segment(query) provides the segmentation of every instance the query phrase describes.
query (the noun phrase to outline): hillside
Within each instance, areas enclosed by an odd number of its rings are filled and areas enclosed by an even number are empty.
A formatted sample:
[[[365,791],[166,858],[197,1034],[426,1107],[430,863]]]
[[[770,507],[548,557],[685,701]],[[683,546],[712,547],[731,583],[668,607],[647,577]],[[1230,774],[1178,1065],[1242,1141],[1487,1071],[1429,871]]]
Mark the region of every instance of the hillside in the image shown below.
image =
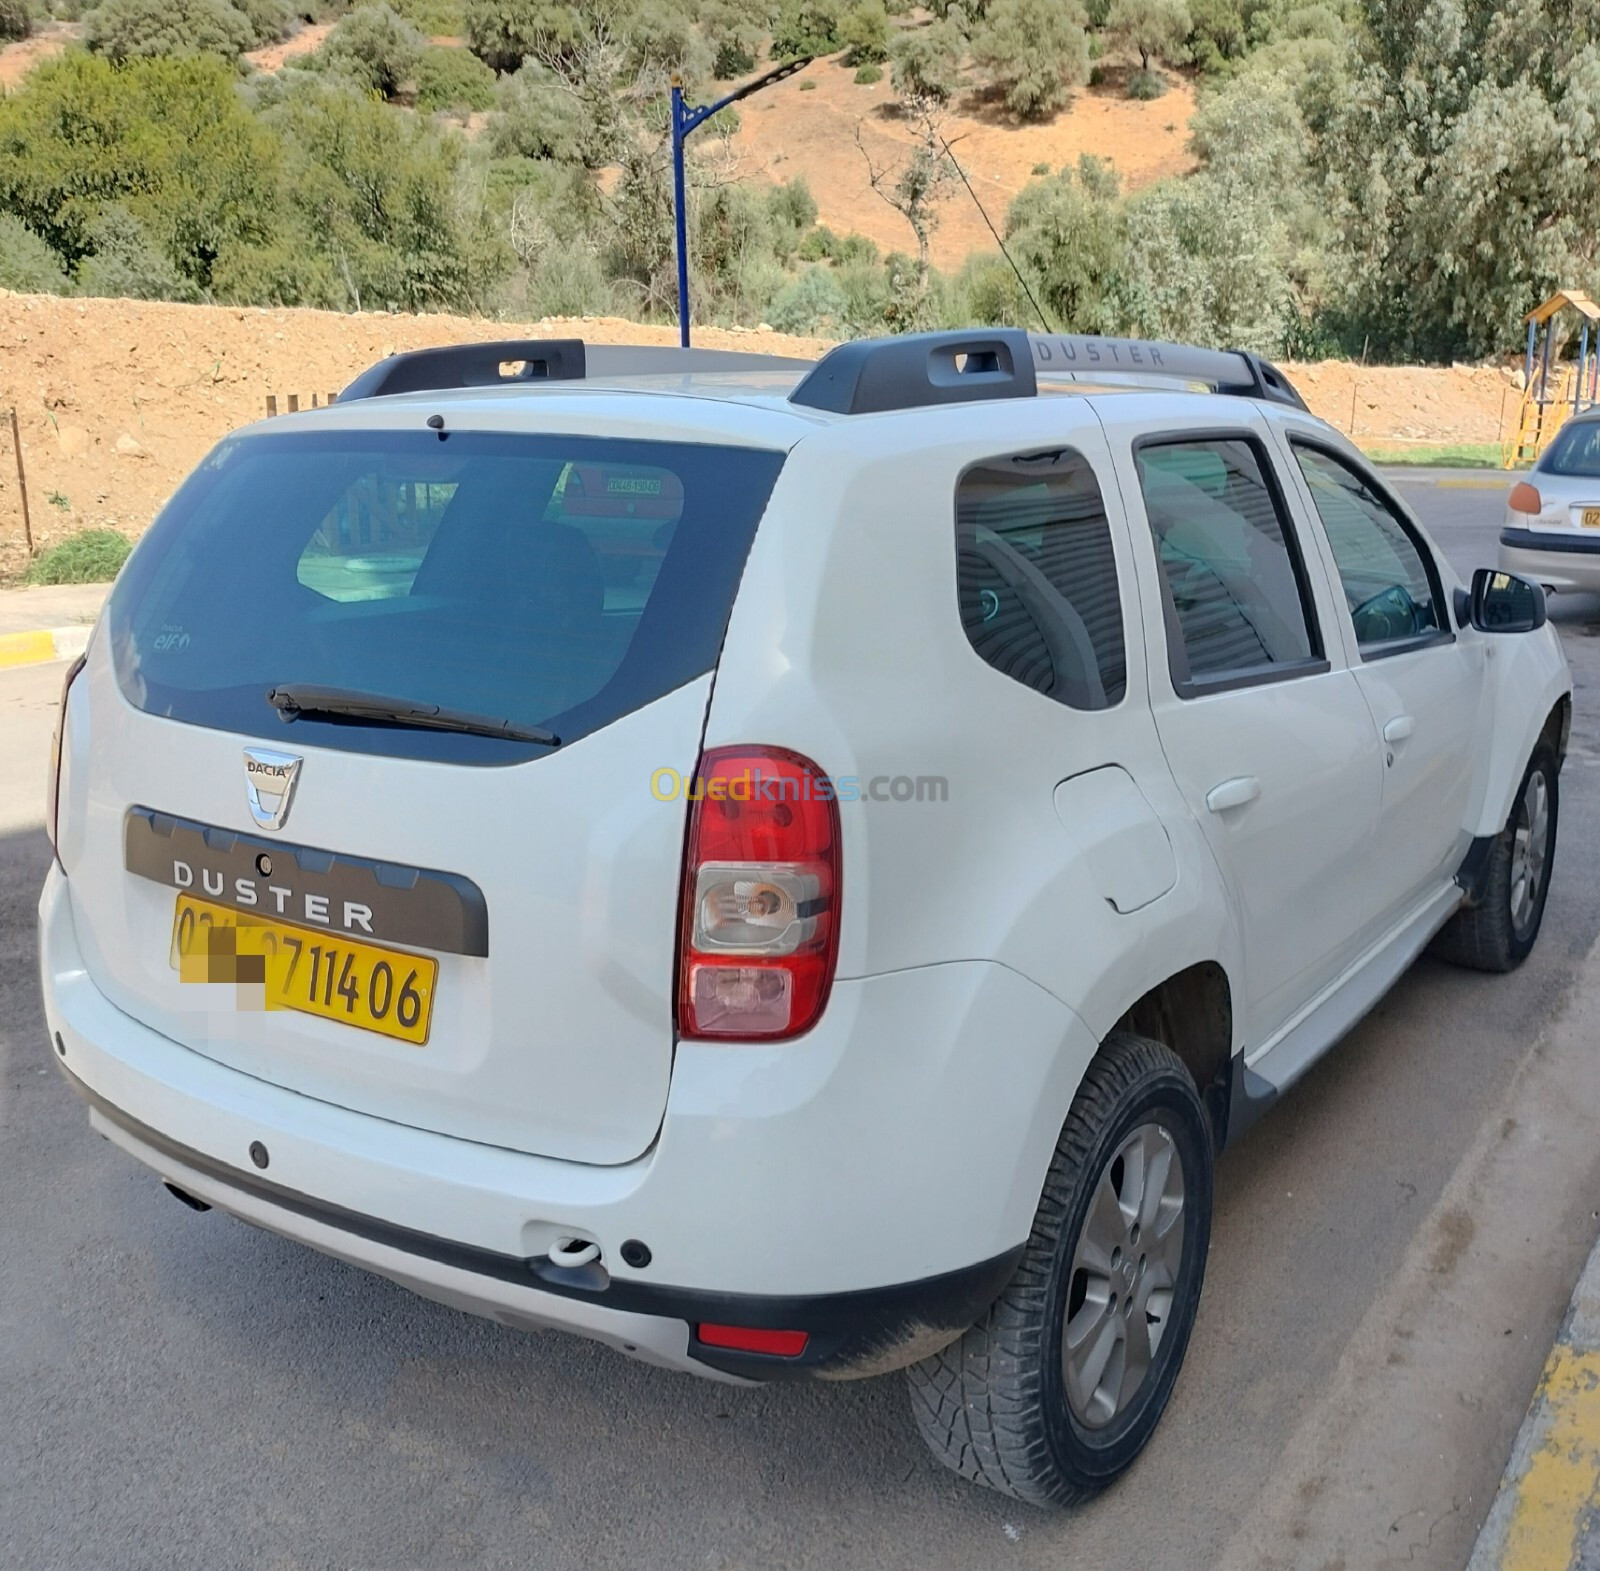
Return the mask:
[[[818,203],[820,221],[837,232],[867,235],[884,250],[909,250],[914,242],[904,219],[870,189],[866,158],[854,140],[858,126],[867,152],[879,166],[904,158],[913,142],[909,128],[892,112],[894,99],[888,78],[860,87],[839,57],[829,57],[739,105],[740,128],[733,142],[741,158],[739,172],[781,181],[803,177]],[[1189,82],[1177,77],[1163,98],[1141,103],[1112,88],[1080,90],[1069,109],[1037,125],[984,112],[970,94],[960,99],[944,126],[944,135],[996,227],[1003,227],[1008,206],[1040,168],[1073,168],[1084,153],[1112,163],[1127,191],[1194,168],[1186,143],[1196,95]],[[954,269],[972,252],[997,249],[973,199],[958,184],[941,204],[931,249],[934,265]]]
[[[19,412],[36,540],[43,544],[90,525],[110,525],[134,536],[209,447],[227,431],[261,417],[269,393],[280,400],[336,391],[369,363],[397,350],[493,336],[576,336],[595,342],[671,343],[674,331],[613,320],[559,320],[530,325],[448,317],[247,309],[0,294],[0,415],[14,404]],[[1331,362],[1288,368],[1314,410],[1347,429],[1355,393],[1356,435],[1364,441],[1496,441],[1508,379],[1495,367],[1369,368]],[[0,426],[0,578],[20,572],[24,559],[20,509],[7,423]],[[768,333],[706,329],[695,335],[701,345],[813,356],[826,349],[823,342]]]
[[[904,220],[871,190],[866,161],[855,139],[858,126],[867,152],[881,166],[905,157],[913,139],[894,111],[894,97],[887,74],[875,84],[859,86],[837,53],[740,104],[734,175],[778,183],[802,177],[818,201],[820,221],[838,233],[866,235],[884,251],[908,251],[914,242]],[[948,117],[943,132],[994,224],[1002,226],[1010,203],[1039,169],[1071,168],[1084,153],[1111,162],[1128,191],[1195,167],[1186,144],[1196,93],[1190,81],[1174,76],[1170,90],[1161,99],[1140,103],[1113,87],[1079,90],[1069,108],[1040,123],[1024,123],[986,108],[975,93],[962,96]],[[973,199],[957,185],[941,203],[931,251],[935,265],[954,270],[973,251],[993,252],[996,245]],[[25,42],[0,47],[0,89],[18,86],[34,66],[58,54],[83,32],[81,24],[53,24]],[[291,60],[318,49],[332,29],[325,23],[301,27],[284,42],[248,52],[243,58],[255,71],[278,72]],[[469,139],[480,133],[485,116],[480,112],[458,127]],[[458,39],[438,39],[438,43],[464,48]],[[727,83],[709,85],[712,92],[727,91]]]

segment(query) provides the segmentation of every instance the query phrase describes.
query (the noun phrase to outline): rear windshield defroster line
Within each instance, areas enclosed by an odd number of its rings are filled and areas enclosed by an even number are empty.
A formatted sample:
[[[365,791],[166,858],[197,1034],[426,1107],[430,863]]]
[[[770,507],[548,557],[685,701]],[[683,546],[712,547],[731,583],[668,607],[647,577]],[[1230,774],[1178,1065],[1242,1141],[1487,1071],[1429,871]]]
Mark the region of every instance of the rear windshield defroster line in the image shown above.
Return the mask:
[[[766,449],[569,436],[418,431],[254,432],[223,442],[178,491],[123,570],[108,606],[108,628],[118,680],[129,701],[149,714],[248,736],[362,753],[486,765],[549,756],[548,735],[568,745],[708,672],[715,664],[747,553],[784,458]],[[288,687],[387,695],[423,712],[493,718],[503,728],[394,725],[379,717],[297,710],[290,730],[268,693]]]

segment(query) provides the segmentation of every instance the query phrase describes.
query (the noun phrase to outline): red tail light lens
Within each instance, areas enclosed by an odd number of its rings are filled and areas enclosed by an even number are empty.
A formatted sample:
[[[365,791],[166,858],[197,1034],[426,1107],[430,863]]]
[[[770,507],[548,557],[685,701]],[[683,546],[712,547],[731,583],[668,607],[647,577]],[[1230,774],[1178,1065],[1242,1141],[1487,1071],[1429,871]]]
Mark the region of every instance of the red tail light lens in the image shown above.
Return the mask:
[[[72,683],[85,667],[85,657],[80,655],[71,664],[64,679],[56,722],[52,735],[47,784],[46,817],[47,832],[53,849],[58,848],[58,822],[60,803],[61,768],[66,720],[66,707]]]
[[[690,787],[692,806],[682,893],[683,906],[678,1008],[680,1035],[691,1038],[783,1039],[797,1035],[815,1023],[826,1003],[837,959],[840,841],[837,803],[830,782],[814,764],[799,755],[775,748],[743,747],[708,750]]]
[[[696,1327],[697,1339],[704,1345],[742,1351],[789,1357],[795,1357],[804,1353],[809,1339],[808,1333],[801,1331],[770,1330],[703,1323]]]
[[[1542,499],[1538,490],[1532,485],[1526,482],[1518,482],[1511,489],[1508,496],[1508,506],[1511,510],[1529,515],[1538,515],[1542,510]]]

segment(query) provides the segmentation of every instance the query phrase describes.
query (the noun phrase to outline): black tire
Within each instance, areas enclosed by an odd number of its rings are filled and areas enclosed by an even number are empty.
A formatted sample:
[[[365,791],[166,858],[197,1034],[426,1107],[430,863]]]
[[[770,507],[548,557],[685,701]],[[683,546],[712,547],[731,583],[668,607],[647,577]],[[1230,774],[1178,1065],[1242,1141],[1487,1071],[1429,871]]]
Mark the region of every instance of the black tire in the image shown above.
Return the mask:
[[[1213,1154],[1209,1122],[1189,1074],[1169,1048],[1135,1035],[1115,1032],[1090,1064],[1060,1136],[1031,1234],[1014,1277],[983,1319],[947,1349],[907,1369],[912,1407],[921,1433],[936,1457],[964,1477],[1027,1502],[1053,1505],[1077,1505],[1108,1485],[1132,1464],[1153,1433],[1176,1382],[1199,1302],[1211,1226]],[[1153,1128],[1159,1148],[1176,1154],[1182,1183],[1179,1258],[1170,1290],[1138,1296],[1147,1269],[1141,1254],[1133,1293],[1085,1301],[1086,1271],[1073,1268],[1092,1203],[1104,1177],[1118,1190],[1118,1154]],[[1069,1309],[1124,1338],[1123,1368],[1132,1336],[1113,1326],[1118,1310],[1128,1322],[1130,1297],[1144,1321],[1144,1335],[1157,1343],[1146,1372],[1126,1403],[1097,1425],[1080,1417],[1081,1390],[1070,1400],[1062,1356]],[[1158,1332],[1144,1306],[1167,1299]],[[1103,1278],[1107,1285],[1128,1281],[1127,1263]],[[1152,1223],[1145,1236],[1148,1243],[1168,1233]]]
[[[1507,824],[1496,839],[1490,857],[1483,898],[1477,905],[1458,911],[1434,938],[1429,951],[1439,958],[1461,966],[1493,973],[1506,973],[1521,965],[1533,948],[1541,926],[1556,847],[1559,806],[1559,773],[1555,755],[1547,742],[1535,749],[1519,785]],[[1518,835],[1528,830],[1529,794],[1536,776],[1542,777],[1548,816],[1546,843],[1532,902],[1518,920]]]

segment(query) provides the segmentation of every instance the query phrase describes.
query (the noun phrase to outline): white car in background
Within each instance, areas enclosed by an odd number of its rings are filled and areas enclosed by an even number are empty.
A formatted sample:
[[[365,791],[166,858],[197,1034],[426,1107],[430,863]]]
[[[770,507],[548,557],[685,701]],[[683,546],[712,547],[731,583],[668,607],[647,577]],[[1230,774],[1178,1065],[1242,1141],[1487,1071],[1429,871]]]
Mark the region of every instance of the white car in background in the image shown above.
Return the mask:
[[[477,345],[396,356],[328,406],[231,435],[197,468],[136,548],[63,695],[39,931],[46,1016],[58,1062],[100,1130],[198,1210],[216,1207],[507,1325],[563,1328],[664,1366],[736,1382],[907,1372],[917,1423],[938,1457],[965,1477],[1037,1503],[1081,1501],[1132,1464],[1168,1403],[1194,1322],[1209,1245],[1214,1157],[1363,1016],[1425,947],[1492,972],[1518,965],[1536,941],[1548,892],[1573,685],[1538,586],[1485,568],[1466,588],[1402,502],[1270,365],[1243,353],[995,330],[854,342],[814,364],[564,342]]]
[[[1600,591],[1600,407],[1567,419],[1525,479],[1514,484],[1508,496],[1506,523],[1500,538],[1499,565],[1506,572],[1521,575],[1553,591]]]

